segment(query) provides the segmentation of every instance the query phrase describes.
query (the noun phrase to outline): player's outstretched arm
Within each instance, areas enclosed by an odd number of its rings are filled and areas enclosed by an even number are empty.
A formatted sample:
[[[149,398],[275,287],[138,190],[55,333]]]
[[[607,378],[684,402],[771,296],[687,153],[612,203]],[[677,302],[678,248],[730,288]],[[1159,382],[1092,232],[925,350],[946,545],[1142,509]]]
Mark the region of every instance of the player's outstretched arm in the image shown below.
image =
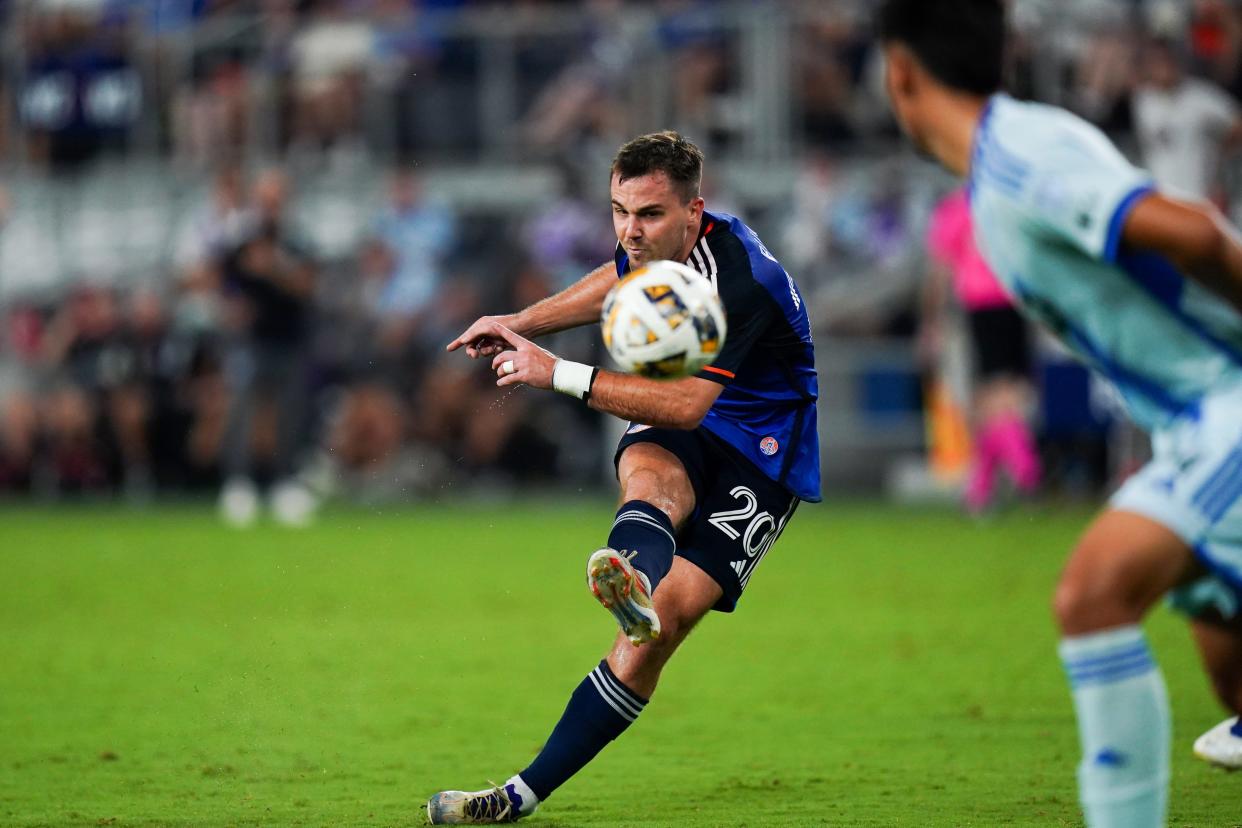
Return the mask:
[[[569,287],[514,314],[482,317],[446,347],[449,352],[465,346],[468,357],[474,358],[495,356],[503,347],[504,343],[488,335],[491,324],[497,324],[524,337],[533,338],[598,321],[604,299],[617,280],[615,264],[607,263],[597,268]]]
[[[1242,313],[1242,240],[1215,207],[1206,202],[1184,201],[1153,193],[1141,198],[1130,211],[1123,226],[1122,241],[1128,249],[1159,253],[1171,261],[1182,272],[1216,293]]]
[[[592,408],[623,419],[656,427],[691,430],[698,426],[724,388],[718,383],[692,376],[673,380],[655,380],[628,374],[600,370],[592,387],[588,405]]]
[[[495,322],[491,322],[481,332],[489,338],[506,343],[505,348],[493,356],[492,367],[497,375],[497,386],[522,384],[537,388],[557,390],[586,400],[591,408],[622,418],[658,427],[684,429],[696,428],[723,388],[718,383],[694,377],[663,381],[607,371],[558,359],[555,355]]]

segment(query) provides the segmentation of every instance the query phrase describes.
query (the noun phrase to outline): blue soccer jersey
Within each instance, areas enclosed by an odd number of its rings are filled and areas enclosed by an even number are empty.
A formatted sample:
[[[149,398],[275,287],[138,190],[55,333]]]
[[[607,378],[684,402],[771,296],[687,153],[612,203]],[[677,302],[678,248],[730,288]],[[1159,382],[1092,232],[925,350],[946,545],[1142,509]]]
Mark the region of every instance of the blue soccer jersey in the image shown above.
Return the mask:
[[[715,287],[727,312],[727,337],[720,357],[696,376],[725,386],[701,426],[735,449],[768,477],[801,499],[817,503],[821,498],[816,404],[818,388],[809,318],[796,284],[751,229],[733,215],[703,213],[698,240],[685,264],[705,275]],[[629,272],[628,258],[618,244],[615,259],[619,277]]]

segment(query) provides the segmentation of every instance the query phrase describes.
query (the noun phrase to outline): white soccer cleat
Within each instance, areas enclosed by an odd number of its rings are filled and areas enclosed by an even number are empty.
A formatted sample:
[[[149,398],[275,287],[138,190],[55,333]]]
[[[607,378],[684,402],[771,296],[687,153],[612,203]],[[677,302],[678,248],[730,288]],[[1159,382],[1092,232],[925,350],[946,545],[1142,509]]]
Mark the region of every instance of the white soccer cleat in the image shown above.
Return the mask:
[[[474,792],[458,791],[444,791],[434,794],[426,804],[428,824],[496,824],[514,822],[522,816],[518,807],[512,800],[504,787],[497,786],[492,788]]]
[[[1242,717],[1233,717],[1222,722],[1199,737],[1194,743],[1193,750],[1196,756],[1214,765],[1231,770],[1242,769]]]
[[[609,548],[603,548],[592,554],[588,560],[587,571],[588,584],[599,602],[614,615],[621,629],[635,647],[660,638],[660,620],[653,606],[650,587],[646,576],[634,568],[624,554]]]

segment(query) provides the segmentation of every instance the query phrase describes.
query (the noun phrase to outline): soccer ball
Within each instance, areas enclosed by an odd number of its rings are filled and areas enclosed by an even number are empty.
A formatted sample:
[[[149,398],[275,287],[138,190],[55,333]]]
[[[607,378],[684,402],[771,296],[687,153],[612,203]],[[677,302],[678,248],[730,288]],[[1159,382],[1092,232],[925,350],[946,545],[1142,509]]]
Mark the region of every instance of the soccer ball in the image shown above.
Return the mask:
[[[715,360],[723,349],[726,333],[726,319],[723,306],[713,286],[707,278],[685,265],[671,261],[656,261],[625,276],[611,290],[602,305],[601,324],[603,342],[615,362],[626,371],[651,378],[668,378],[692,375]]]

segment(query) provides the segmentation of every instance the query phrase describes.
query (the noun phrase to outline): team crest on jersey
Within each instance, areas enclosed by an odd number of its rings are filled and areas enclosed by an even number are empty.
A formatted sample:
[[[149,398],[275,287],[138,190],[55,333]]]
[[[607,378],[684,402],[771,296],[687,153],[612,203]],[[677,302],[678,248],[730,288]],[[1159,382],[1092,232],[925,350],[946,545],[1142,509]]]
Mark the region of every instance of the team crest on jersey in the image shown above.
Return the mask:
[[[766,456],[771,456],[777,453],[779,449],[779,444],[777,440],[770,436],[766,436],[760,442],[759,447],[761,452]]]

